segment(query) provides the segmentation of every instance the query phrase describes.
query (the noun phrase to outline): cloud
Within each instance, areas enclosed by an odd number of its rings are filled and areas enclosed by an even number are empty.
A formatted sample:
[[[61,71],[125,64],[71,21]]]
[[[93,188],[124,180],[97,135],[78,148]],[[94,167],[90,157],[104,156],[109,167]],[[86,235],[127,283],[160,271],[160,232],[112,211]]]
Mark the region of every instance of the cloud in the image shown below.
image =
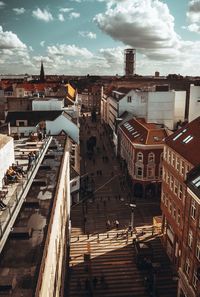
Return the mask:
[[[71,2],[75,2],[80,3],[83,1],[79,0],[70,0]]]
[[[24,9],[26,8],[21,7],[23,8],[13,8],[13,11],[18,15],[24,14],[26,10]]]
[[[200,24],[193,23],[189,25],[188,24],[187,29],[191,32],[200,33]]]
[[[182,28],[186,29],[191,32],[200,33],[200,1],[198,0],[190,0],[188,6],[188,10],[186,14],[189,25]]]
[[[42,10],[39,8],[38,8],[32,12],[33,17],[37,18],[38,19],[43,21],[48,22],[53,20],[53,17],[51,13],[47,10],[46,9]]]
[[[189,22],[193,23],[200,22],[200,1],[198,0],[190,0],[189,3],[188,7],[187,18]]]
[[[74,45],[75,44],[71,45],[62,44],[58,44],[53,46],[48,46],[47,48],[47,52],[49,55],[58,56],[71,56],[73,57],[77,56],[86,58],[90,59],[93,55],[89,50],[85,48],[81,48]]]
[[[69,16],[71,18],[69,19],[79,18],[80,17],[80,13],[75,12],[71,12]]]
[[[22,49],[26,49],[26,45],[20,40],[16,34],[10,31],[3,31],[3,29],[1,25],[0,28],[0,49],[14,49],[18,48]]]
[[[58,17],[59,21],[64,22],[65,20],[63,14],[58,14]]]
[[[43,41],[40,42],[41,47],[44,47],[45,43],[44,39]]]
[[[74,10],[74,8],[60,8],[59,11],[61,12],[65,12],[63,13],[69,12]]]
[[[0,57],[1,55],[0,64],[0,72],[3,73],[22,73],[22,70],[26,72],[34,67],[34,66],[31,61],[30,57],[30,53],[33,52],[33,48],[31,46],[27,46],[20,40],[16,34],[10,31],[3,31],[3,29],[0,25]]]
[[[92,39],[96,39],[96,33],[85,31],[79,31],[79,35],[86,38]]]
[[[5,7],[6,4],[2,1],[0,1],[0,9]]]
[[[116,40],[121,41],[126,45],[136,48],[141,51],[145,51],[148,56],[148,49],[152,53],[154,48],[156,53],[158,49],[164,49],[162,52],[164,56],[171,56],[171,49],[179,49],[181,39],[174,30],[174,18],[170,13],[167,5],[158,0],[157,1],[149,0],[130,0],[118,1],[109,1],[105,12],[96,15],[94,20],[101,30]]]

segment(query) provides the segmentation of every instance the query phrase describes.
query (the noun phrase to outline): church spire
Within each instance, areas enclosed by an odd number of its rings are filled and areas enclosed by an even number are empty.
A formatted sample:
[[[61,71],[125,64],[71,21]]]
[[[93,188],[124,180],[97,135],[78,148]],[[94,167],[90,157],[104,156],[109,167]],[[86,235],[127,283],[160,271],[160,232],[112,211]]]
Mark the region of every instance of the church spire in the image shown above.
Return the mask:
[[[44,70],[43,61],[41,61],[41,65],[40,74],[40,82],[44,82],[45,81],[45,77]]]

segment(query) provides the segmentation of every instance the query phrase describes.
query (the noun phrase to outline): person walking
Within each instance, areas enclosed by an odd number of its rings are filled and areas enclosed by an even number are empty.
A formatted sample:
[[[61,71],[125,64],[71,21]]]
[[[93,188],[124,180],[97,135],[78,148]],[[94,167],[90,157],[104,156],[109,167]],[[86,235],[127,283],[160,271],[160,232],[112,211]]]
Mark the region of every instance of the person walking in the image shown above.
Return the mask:
[[[117,219],[115,222],[116,229],[120,228],[119,227],[119,221]]]
[[[111,226],[110,220],[108,219],[106,223],[107,230],[109,230]]]

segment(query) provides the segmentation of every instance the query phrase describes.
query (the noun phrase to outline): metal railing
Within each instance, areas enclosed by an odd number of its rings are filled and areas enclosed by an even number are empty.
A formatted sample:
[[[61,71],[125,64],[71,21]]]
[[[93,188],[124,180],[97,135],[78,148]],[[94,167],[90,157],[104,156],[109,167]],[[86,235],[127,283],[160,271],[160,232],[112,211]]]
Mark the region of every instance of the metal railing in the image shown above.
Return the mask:
[[[3,212],[0,217],[0,254],[1,252],[9,234],[18,215],[22,205],[31,186],[33,180],[37,173],[39,167],[44,157],[50,143],[51,143],[52,137],[48,137],[44,143],[43,147],[42,148],[38,153],[36,158],[31,165],[26,175],[15,188],[15,189],[12,195],[11,195],[6,208]]]

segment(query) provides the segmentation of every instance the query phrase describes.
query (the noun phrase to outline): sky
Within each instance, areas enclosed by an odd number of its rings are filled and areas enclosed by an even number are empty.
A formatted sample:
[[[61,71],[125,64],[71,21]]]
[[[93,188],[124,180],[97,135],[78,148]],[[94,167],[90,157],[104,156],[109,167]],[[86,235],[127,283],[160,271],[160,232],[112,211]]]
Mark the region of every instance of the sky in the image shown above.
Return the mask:
[[[186,75],[200,76],[200,0],[56,0],[4,0],[0,2],[0,74],[39,74],[41,59],[44,64],[45,74],[86,75],[124,75],[124,48],[136,48],[136,73],[140,75],[154,75],[155,71],[159,71],[161,76],[171,73]]]

